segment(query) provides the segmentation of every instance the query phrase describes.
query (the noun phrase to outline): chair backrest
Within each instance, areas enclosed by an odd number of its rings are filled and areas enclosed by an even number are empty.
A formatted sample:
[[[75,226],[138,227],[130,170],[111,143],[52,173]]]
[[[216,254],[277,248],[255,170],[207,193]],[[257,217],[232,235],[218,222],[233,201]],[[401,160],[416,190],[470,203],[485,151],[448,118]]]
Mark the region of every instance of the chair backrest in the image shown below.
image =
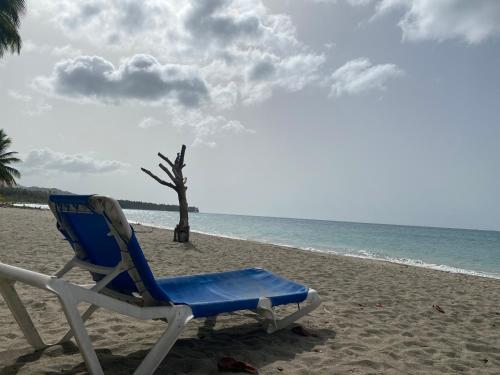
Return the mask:
[[[50,195],[49,200],[49,205],[57,220],[57,227],[74,249],[78,260],[100,267],[114,268],[121,262],[127,268],[112,280],[107,286],[107,288],[123,294],[131,295],[136,292],[145,297],[157,300],[165,300],[165,294],[158,286],[136,238],[132,228],[126,219],[117,201],[108,197],[97,195]],[[105,275],[94,270],[90,272],[95,281],[101,280]]]

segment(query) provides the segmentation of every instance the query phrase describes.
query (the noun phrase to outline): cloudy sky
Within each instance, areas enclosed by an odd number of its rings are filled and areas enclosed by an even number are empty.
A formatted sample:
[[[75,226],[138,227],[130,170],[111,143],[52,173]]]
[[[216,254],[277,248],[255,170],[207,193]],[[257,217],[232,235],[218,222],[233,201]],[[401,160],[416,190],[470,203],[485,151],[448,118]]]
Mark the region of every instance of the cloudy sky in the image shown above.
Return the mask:
[[[0,62],[0,120],[23,159],[21,184],[55,187],[79,193],[104,193],[118,198],[175,203],[176,195],[140,172],[141,165],[159,173],[157,151],[173,156],[184,142],[187,146],[188,201],[203,211],[370,222],[491,229],[500,230],[500,1],[492,0],[159,0],[41,0],[30,2],[22,29],[24,46],[20,56],[5,56]]]

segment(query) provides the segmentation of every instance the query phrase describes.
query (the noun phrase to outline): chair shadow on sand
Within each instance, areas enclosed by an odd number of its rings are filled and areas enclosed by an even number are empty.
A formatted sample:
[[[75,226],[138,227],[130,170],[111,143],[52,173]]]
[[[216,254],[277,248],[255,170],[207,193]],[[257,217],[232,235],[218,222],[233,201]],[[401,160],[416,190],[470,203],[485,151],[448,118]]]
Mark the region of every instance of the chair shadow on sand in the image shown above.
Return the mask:
[[[217,363],[219,358],[229,356],[248,361],[258,369],[278,361],[289,361],[294,359],[296,355],[311,351],[315,347],[335,338],[336,334],[334,330],[318,328],[307,328],[311,336],[303,337],[296,334],[291,331],[292,326],[272,334],[267,334],[258,323],[248,323],[227,328],[215,329],[215,318],[207,318],[204,324],[198,330],[196,337],[180,338],[156,371],[157,374],[183,373],[208,374],[218,374]],[[44,357],[46,358],[71,354],[79,354],[78,346],[71,341],[63,344],[54,345],[39,351],[26,353],[29,349],[24,350],[24,354],[16,358],[10,355],[11,359],[4,368],[0,369],[0,375],[9,375],[16,374],[26,365],[37,361]],[[117,374],[132,374],[149,350],[141,350],[124,355],[113,354],[109,349],[97,348],[96,352],[105,373],[111,372]],[[45,374],[62,375],[82,374],[87,372],[83,358],[79,364],[71,368],[58,371],[44,371]],[[51,354],[46,353],[51,350]]]

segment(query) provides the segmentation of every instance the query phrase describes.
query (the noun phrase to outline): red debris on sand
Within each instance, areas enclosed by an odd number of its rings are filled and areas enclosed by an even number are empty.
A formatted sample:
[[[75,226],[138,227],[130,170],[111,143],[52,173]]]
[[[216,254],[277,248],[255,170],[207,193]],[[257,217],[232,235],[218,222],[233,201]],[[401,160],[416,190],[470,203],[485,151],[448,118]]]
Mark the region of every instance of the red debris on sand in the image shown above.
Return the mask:
[[[438,305],[432,305],[433,308],[437,311],[444,314],[446,312]]]
[[[377,303],[375,306],[378,308],[383,308],[384,307],[381,303]]]
[[[231,357],[222,357],[218,362],[218,370],[222,372],[222,371],[227,372],[225,371],[238,372],[244,372],[252,374],[258,374],[257,369],[248,363],[241,361],[235,359]]]

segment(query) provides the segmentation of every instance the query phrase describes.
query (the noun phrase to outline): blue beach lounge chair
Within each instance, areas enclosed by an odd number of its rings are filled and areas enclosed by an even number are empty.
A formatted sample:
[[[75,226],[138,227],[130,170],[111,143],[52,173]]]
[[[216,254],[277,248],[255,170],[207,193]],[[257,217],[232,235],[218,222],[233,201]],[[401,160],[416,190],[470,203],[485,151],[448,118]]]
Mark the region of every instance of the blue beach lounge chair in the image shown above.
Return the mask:
[[[49,200],[50,207],[57,220],[58,228],[70,243],[75,253],[74,257],[58,271],[51,276],[0,263],[0,291],[29,343],[37,350],[46,347],[13,286],[16,281],[53,292],[58,296],[70,326],[69,331],[60,341],[68,341],[74,336],[90,374],[104,374],[84,325],[85,321],[100,307],[143,320],[160,319],[168,322],[167,328],[136,370],[135,374],[152,374],[172,347],[188,322],[194,318],[201,318],[239,310],[252,310],[263,318],[268,334],[281,329],[318,307],[320,300],[316,291],[260,268],[250,268],[217,273],[159,278],[153,276],[132,228],[127,221],[117,201],[103,196],[52,195]],[[75,266],[89,271],[95,283],[90,285],[77,285],[66,280],[62,277]],[[275,315],[274,305],[305,304],[292,314],[280,319]],[[85,301],[91,305],[82,315],[77,311],[77,305]]]

